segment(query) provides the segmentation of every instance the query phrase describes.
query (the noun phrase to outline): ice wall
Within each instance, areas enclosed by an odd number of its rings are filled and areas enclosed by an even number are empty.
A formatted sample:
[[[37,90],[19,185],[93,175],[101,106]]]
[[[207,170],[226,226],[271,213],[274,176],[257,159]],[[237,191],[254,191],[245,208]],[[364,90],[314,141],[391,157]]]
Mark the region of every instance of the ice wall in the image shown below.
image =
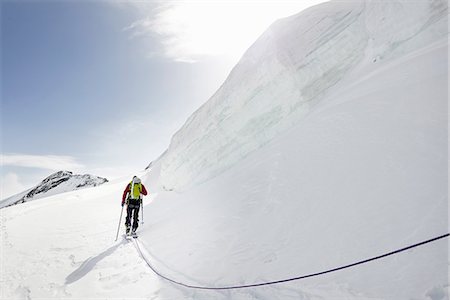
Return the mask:
[[[380,61],[394,58],[427,45],[447,34],[447,5],[445,1],[334,1],[311,8],[301,13],[275,22],[248,50],[213,97],[192,115],[185,124],[173,137],[167,153],[162,157],[159,183],[164,189],[179,190],[211,178],[237,163],[253,151],[261,147],[275,136],[298,123],[327,92],[358,66],[369,63],[374,64]]]

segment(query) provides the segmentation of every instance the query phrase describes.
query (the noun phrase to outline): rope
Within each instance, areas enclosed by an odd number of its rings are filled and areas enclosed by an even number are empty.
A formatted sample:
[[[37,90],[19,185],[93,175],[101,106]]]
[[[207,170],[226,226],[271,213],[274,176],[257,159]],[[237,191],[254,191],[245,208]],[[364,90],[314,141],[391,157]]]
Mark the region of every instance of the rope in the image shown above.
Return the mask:
[[[410,249],[424,245],[441,239],[446,238],[450,235],[449,233],[427,240],[387,253],[353,263],[328,270],[292,278],[285,279],[274,281],[253,284],[243,285],[230,286],[218,287],[213,287],[199,286],[187,284],[177,281],[166,276],[157,271],[150,263],[143,254],[138,243],[137,239],[134,240],[134,244],[137,250],[146,263],[155,274],[164,279],[175,284],[188,288],[196,289],[209,290],[226,290],[247,288],[278,284],[287,282],[294,281],[317,276],[329,273],[334,272],[366,263],[383,258],[406,251]]]

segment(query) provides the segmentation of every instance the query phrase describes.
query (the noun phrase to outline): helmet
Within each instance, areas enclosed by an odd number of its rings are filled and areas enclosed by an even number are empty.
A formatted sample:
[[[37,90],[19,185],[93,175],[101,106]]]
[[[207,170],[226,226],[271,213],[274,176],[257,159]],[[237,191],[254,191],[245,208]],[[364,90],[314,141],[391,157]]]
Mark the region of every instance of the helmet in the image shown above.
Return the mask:
[[[137,184],[141,183],[141,181],[137,176],[133,176],[132,182],[136,184]]]

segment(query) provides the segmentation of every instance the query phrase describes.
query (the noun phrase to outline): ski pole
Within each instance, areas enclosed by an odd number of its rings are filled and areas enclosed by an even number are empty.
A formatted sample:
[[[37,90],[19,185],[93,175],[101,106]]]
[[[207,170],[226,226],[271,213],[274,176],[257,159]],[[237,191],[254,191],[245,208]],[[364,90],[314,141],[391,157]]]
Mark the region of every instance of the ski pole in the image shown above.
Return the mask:
[[[117,231],[117,233],[115,241],[117,241],[120,227],[122,215],[123,213],[123,204],[122,206],[121,212],[120,216],[119,223]]]

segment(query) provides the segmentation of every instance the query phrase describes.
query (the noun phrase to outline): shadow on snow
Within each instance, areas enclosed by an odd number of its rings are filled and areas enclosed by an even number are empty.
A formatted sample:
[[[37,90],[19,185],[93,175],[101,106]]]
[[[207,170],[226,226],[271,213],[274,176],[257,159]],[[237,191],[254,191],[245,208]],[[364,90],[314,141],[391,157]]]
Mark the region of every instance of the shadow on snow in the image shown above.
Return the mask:
[[[91,257],[84,261],[81,266],[66,277],[65,284],[70,284],[76,281],[77,281],[83,277],[93,269],[97,263],[106,257],[110,255],[120,246],[126,242],[124,241],[121,242],[116,244],[94,257]]]

